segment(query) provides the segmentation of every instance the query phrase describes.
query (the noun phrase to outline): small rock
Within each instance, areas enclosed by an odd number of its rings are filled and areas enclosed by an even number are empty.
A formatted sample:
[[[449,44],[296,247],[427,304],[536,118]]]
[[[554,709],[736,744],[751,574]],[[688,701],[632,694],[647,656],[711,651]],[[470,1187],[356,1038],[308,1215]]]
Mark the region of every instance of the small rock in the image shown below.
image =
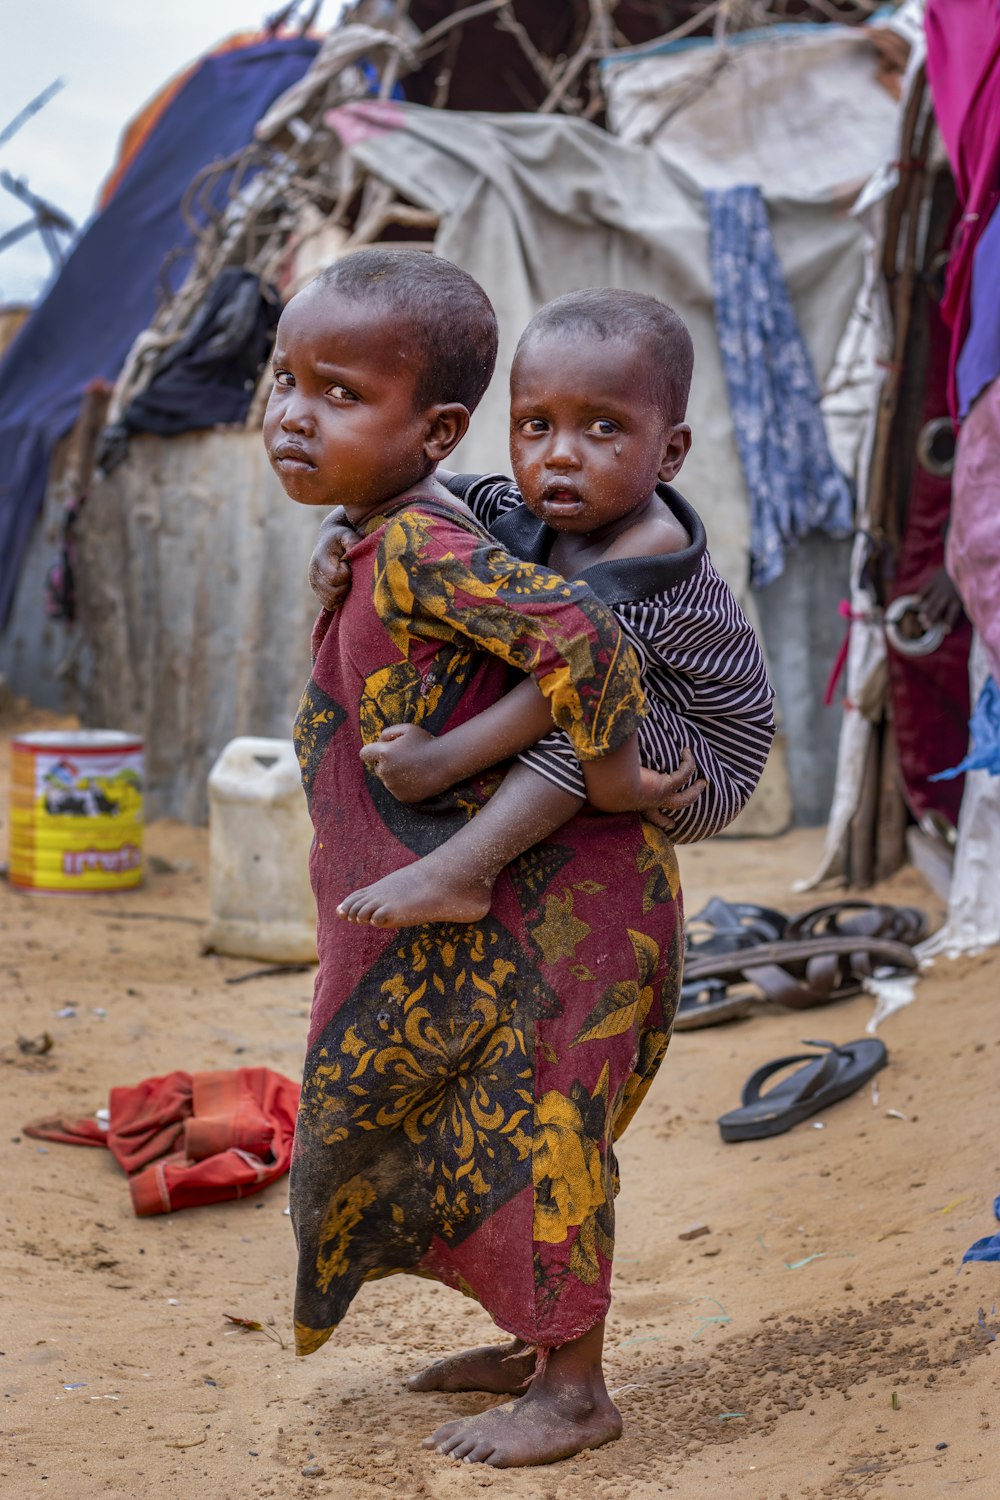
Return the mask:
[[[695,1223],[679,1234],[678,1239],[682,1241],[691,1241],[699,1237],[709,1234],[711,1231],[709,1225],[702,1223]]]
[[[322,1477],[325,1473],[325,1469],[322,1465],[316,1464],[307,1464],[302,1468],[301,1473],[306,1478]]]
[[[947,1449],[949,1445],[947,1442],[940,1442],[935,1445],[936,1451],[941,1451]]]

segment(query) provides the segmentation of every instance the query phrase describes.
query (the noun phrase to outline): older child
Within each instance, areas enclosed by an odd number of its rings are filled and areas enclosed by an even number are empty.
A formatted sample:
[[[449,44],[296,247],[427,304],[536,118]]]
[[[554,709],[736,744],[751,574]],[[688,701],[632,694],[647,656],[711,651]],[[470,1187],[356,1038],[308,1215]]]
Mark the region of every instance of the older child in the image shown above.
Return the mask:
[[[669,485],[682,466],[692,438],[684,417],[694,359],[690,336],[678,315],[655,298],[613,289],[591,289],[559,298],[536,314],[520,341],[511,372],[511,460],[520,491],[498,476],[453,478],[450,487],[512,552],[584,580],[614,611],[641,660],[648,713],[638,735],[643,766],[674,775],[671,784],[688,790],[672,797],[669,824],[675,844],[715,834],[742,810],[760,779],[774,731],[773,697],[756,637],[728,587],[712,567],[700,518]],[[413,724],[389,728],[361,755],[396,797],[408,803],[432,797],[457,781],[517,752],[525,752],[491,805],[492,820],[553,832],[579,808],[586,784],[568,738],[556,730],[543,697],[529,680],[484,714],[440,738]],[[473,820],[439,851],[348,896],[339,909],[348,920],[389,926],[429,920],[474,920],[488,909],[493,880],[516,851],[508,839],[498,848],[491,827]],[[324,546],[335,555],[342,537],[333,517]],[[691,782],[695,762],[702,780]]]
[[[602,796],[624,796],[641,704],[637,664],[613,616],[585,587],[501,550],[433,477],[459,439],[491,375],[497,334],[489,300],[462,271],[429,255],[373,249],[345,258],[288,304],[279,325],[264,440],[285,491],[304,505],[342,505],[361,538],[352,552],[354,587],[342,610],[317,621],[313,670],[296,719],[296,741],[316,835],[309,863],[319,912],[317,975],[290,1185],[299,1261],[295,1306],[297,1352],[312,1353],[330,1337],[363,1282],[404,1270],[436,1278],[477,1298],[514,1342],[459,1356],[416,1377],[414,1389],[484,1388],[519,1399],[441,1427],[427,1442],[445,1454],[498,1467],[549,1462],[618,1437],[622,1423],[604,1385],[601,1354],[613,1254],[614,1142],[639,1104],[665,1052],[678,990],[682,940],[676,860],[663,833],[635,815],[579,815],[499,875],[490,908],[476,923],[416,925],[393,934],[333,918],[348,893],[439,847],[470,818],[488,821],[495,778],[466,781],[428,808],[402,805],[359,758],[389,724],[412,723],[442,736],[496,702],[507,689],[509,666],[532,676]]]

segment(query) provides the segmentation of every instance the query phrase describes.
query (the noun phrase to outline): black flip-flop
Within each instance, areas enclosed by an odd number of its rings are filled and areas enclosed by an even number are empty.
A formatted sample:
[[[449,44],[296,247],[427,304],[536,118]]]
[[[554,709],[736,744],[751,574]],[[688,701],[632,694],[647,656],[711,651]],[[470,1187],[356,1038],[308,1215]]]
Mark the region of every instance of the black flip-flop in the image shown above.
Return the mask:
[[[864,1039],[839,1045],[824,1041],[805,1040],[802,1045],[823,1049],[820,1053],[800,1054],[777,1059],[756,1070],[747,1081],[742,1092],[742,1106],[719,1117],[718,1123],[723,1140],[729,1142],[759,1139],[783,1133],[810,1116],[856,1091],[888,1062],[885,1045],[877,1037]],[[804,1064],[762,1096],[760,1087],[772,1076],[797,1063]]]

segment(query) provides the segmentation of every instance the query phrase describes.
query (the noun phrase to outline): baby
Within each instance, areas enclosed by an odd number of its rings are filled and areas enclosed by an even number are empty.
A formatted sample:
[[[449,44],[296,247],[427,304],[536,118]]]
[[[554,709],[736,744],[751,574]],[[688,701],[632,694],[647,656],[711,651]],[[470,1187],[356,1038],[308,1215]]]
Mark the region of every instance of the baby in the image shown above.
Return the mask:
[[[681,318],[656,298],[614,289],[591,289],[562,296],[538,312],[521,337],[511,371],[510,453],[517,487],[498,477],[449,476],[449,486],[510,552],[580,580],[612,608],[640,660],[648,713],[638,733],[646,792],[652,789],[654,772],[671,776],[667,824],[675,842],[692,842],[716,834],[742,811],[761,777],[774,732],[773,698],[756,635],[708,556],[704,527],[695,512],[671,486],[690,448],[691,432],[684,419],[693,366],[693,343]],[[578,809],[586,792],[582,771],[565,735],[555,730],[545,701],[529,679],[484,713],[438,739],[412,724],[389,727],[361,752],[366,764],[401,802],[421,802],[510,755],[521,756],[490,806],[495,821],[505,812],[531,828],[523,847],[550,835]],[[488,910],[494,880],[513,854],[509,838],[498,844],[494,829],[470,821],[445,847],[347,896],[338,910],[347,920],[397,927],[434,920],[476,920]],[[353,535],[336,512],[326,519],[313,561],[312,580],[324,603],[339,603],[349,576],[341,558]],[[592,804],[610,811],[630,804],[589,795]]]

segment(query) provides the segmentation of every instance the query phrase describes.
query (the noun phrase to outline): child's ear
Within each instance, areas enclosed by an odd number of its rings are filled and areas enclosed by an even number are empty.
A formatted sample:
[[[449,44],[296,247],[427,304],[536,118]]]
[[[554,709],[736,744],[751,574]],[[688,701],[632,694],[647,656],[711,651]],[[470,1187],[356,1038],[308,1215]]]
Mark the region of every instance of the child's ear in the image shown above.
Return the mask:
[[[684,463],[691,446],[691,429],[685,422],[674,425],[668,432],[662,462],[657,476],[661,483],[670,483],[674,479]]]
[[[431,409],[424,445],[425,454],[436,464],[444,461],[465,435],[470,422],[470,413],[461,403],[438,404]]]

